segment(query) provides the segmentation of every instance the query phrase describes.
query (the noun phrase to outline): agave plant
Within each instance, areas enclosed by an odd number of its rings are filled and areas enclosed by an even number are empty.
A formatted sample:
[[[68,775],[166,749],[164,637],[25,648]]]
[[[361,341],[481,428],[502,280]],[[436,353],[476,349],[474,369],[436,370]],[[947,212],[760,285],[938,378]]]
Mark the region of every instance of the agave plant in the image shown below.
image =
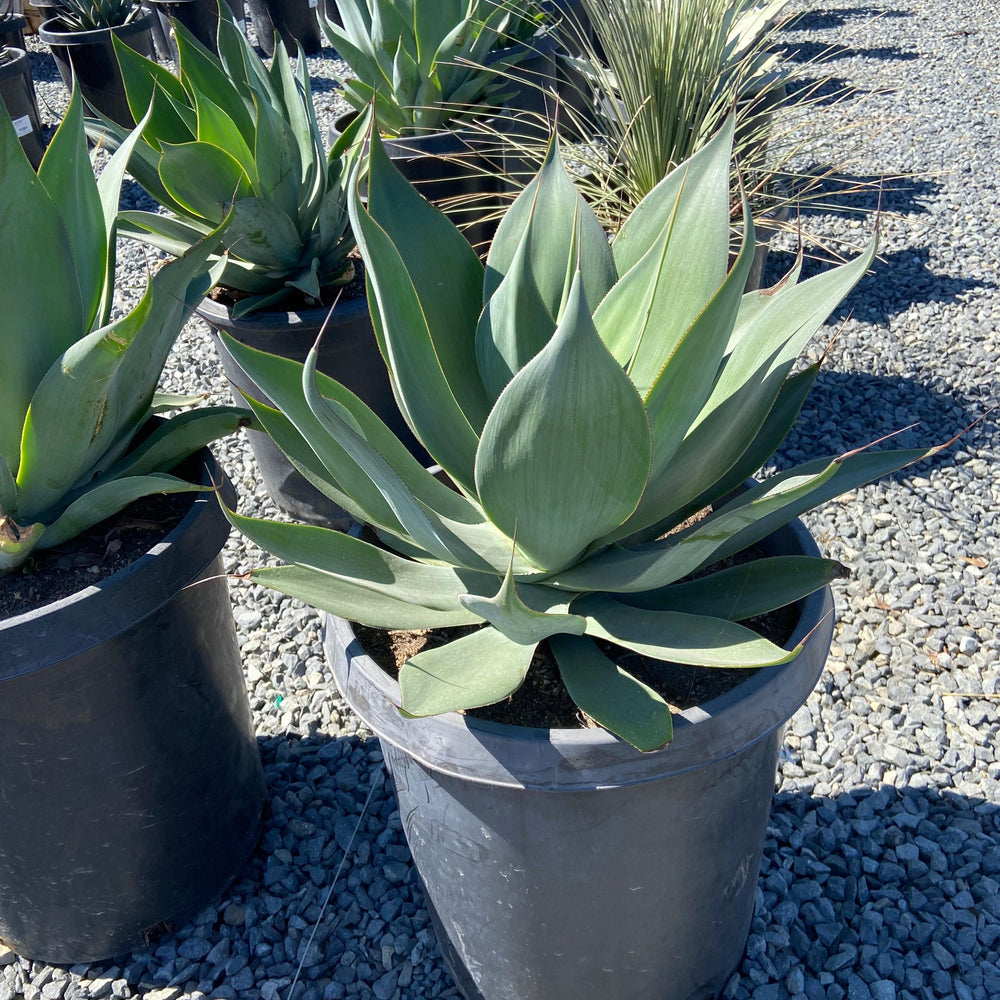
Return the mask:
[[[131,22],[141,14],[142,8],[136,0],[58,0],[58,17],[71,31],[85,31],[120,26]]]
[[[569,694],[587,715],[643,751],[663,746],[672,736],[671,714],[662,698],[609,658],[599,643],[608,641],[659,659],[708,667],[763,667],[797,656],[738,623],[818,590],[840,570],[831,560],[803,557],[763,558],[687,579],[760,540],[805,510],[936,450],[860,452],[818,459],[729,496],[766,462],[791,427],[819,366],[792,373],[797,354],[872,262],[876,244],[852,262],[797,283],[797,270],[768,292],[742,293],[755,237],[748,217],[738,260],[727,270],[731,120],[715,140],[660,182],[622,226],[612,244],[570,180],[552,143],[544,166],[503,217],[485,267],[446,221],[394,172],[376,141],[372,148],[367,206],[352,191],[350,211],[366,266],[375,328],[403,414],[458,489],[451,490],[418,465],[357,399],[313,370],[257,353],[229,340],[229,348],[278,409],[250,402],[259,419],[306,476],[380,535],[385,547],[332,531],[230,515],[234,524],[286,564],[254,570],[253,580],[365,625],[405,629],[479,625],[472,633],[412,657],[399,672],[403,710],[414,717],[480,706],[506,698],[523,682],[538,643],[547,641]]]
[[[220,10],[217,57],[206,50],[180,22],[174,25],[179,56],[178,76],[113,39],[129,104],[136,119],[150,111],[141,141],[134,146],[128,169],[144,189],[172,214],[122,212],[118,231],[177,255],[215,229],[228,213],[233,217],[224,239],[217,237],[210,260],[224,264],[220,284],[245,295],[233,308],[234,317],[278,305],[297,292],[318,303],[324,290],[350,282],[354,270],[348,256],[355,246],[346,207],[346,178],[356,155],[356,128],[348,128],[329,152],[324,154],[305,60],[300,53],[295,69],[280,45],[268,70],[222,3]],[[128,132],[106,119],[89,122],[90,134],[114,147],[123,142]]]
[[[517,34],[525,20],[514,12],[508,0],[335,0],[342,27],[322,17],[320,21],[329,42],[346,62],[350,72],[339,79],[347,100],[359,113],[373,103],[379,128],[389,135],[403,135],[442,128],[469,111],[487,104],[503,87],[503,60],[485,65],[489,53],[510,33]]]
[[[125,163],[138,134],[129,137],[96,180],[87,154],[79,92],[74,92],[65,116],[51,142],[36,175],[27,160],[5,109],[0,117],[0,214],[5,238],[0,242],[0,295],[2,364],[0,368],[0,574],[20,566],[34,550],[58,545],[145,495],[202,489],[168,473],[178,463],[210,441],[233,430],[250,415],[235,407],[207,407],[172,416],[135,445],[151,414],[178,401],[156,397],[155,390],[167,354],[194,305],[213,284],[206,263],[212,241],[220,238],[219,230],[155,273],[138,305],[119,319],[111,320],[115,265],[114,223]]]

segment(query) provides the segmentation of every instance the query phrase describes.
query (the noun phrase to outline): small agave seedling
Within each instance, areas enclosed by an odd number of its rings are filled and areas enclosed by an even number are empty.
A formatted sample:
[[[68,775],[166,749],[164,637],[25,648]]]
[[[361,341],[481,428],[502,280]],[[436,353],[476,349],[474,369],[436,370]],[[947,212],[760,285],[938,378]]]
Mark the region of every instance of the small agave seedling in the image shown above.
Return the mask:
[[[312,98],[306,62],[301,51],[294,71],[285,49],[280,45],[268,70],[236,25],[226,3],[220,4],[217,57],[210,53],[179,23],[175,24],[179,61],[179,77],[114,39],[130,109],[137,120],[153,105],[128,169],[150,195],[172,215],[127,210],[120,215],[119,232],[177,255],[215,229],[232,207],[232,218],[225,237],[217,239],[211,260],[224,262],[220,285],[248,294],[233,307],[234,317],[276,306],[297,292],[319,302],[322,290],[350,282],[354,272],[349,256],[355,245],[346,206],[346,180],[355,158],[357,127],[347,129],[328,154],[324,152]],[[125,140],[126,131],[106,119],[88,124],[91,136],[114,147]]]
[[[189,410],[164,421],[139,444],[133,444],[154,411],[178,406],[180,399],[157,397],[155,390],[167,355],[191,311],[214,282],[206,263],[212,240],[220,238],[218,231],[154,273],[139,304],[120,319],[111,320],[115,265],[114,223],[126,161],[138,132],[127,140],[95,180],[84,137],[80,95],[76,91],[35,176],[5,111],[0,116],[0,220],[5,238],[0,243],[0,461],[0,574],[20,566],[33,551],[63,543],[145,495],[204,489],[168,474],[181,460],[249,419],[248,411],[228,406]]]
[[[708,667],[761,667],[791,660],[800,650],[780,648],[738,622],[794,601],[826,584],[840,569],[830,560],[806,557],[763,558],[687,580],[688,576],[752,545],[802,512],[938,449],[861,452],[814,460],[730,496],[768,459],[790,429],[819,366],[791,372],[800,350],[871,264],[875,245],[854,261],[798,283],[796,270],[775,290],[742,294],[755,239],[748,219],[738,260],[727,274],[731,121],[715,140],[667,177],[641,202],[611,243],[565,172],[553,143],[542,170],[506,212],[484,268],[456,231],[397,175],[376,143],[372,147],[367,207],[352,192],[351,215],[365,261],[376,331],[403,412],[414,431],[458,487],[454,492],[418,465],[370,412],[334,381],[316,376],[312,357],[303,368],[228,342],[229,348],[278,409],[251,404],[276,441],[313,482],[379,534],[386,548],[324,529],[231,516],[234,524],[288,565],[255,570],[253,579],[345,618],[388,629],[479,625],[472,633],[411,657],[399,674],[403,710],[415,717],[481,706],[509,696],[524,680],[538,643],[547,641],[571,697],[589,717],[643,751],[661,747],[672,738],[670,710],[661,697],[607,657],[602,639],[659,659]]]

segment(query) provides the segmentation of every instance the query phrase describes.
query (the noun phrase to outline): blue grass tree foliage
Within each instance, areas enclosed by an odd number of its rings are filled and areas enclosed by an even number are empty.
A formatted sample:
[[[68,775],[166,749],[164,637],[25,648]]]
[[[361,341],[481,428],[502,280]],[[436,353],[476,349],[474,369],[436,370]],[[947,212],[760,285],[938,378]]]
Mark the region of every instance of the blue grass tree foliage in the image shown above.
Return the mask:
[[[228,348],[275,406],[249,401],[260,421],[308,479],[377,533],[385,547],[319,527],[273,523],[229,512],[234,525],[285,563],[253,571],[254,580],[353,621],[390,629],[478,626],[471,633],[415,655],[400,669],[401,709],[414,717],[472,708],[505,699],[523,683],[538,644],[547,641],[569,694],[587,716],[644,752],[662,747],[672,738],[671,712],[662,697],[605,655],[605,640],[661,660],[708,667],[756,668],[792,660],[801,648],[784,649],[739,623],[820,589],[842,569],[832,560],[806,557],[762,558],[686,579],[755,543],[806,510],[936,450],[862,452],[819,458],[727,498],[771,456],[793,424],[819,366],[793,371],[798,354],[874,259],[875,241],[855,260],[799,283],[797,269],[772,291],[743,293],[755,241],[747,215],[740,253],[728,268],[731,122],[706,147],[663,179],[638,205],[611,243],[564,169],[554,142],[542,168],[505,214],[484,267],[457,230],[403,180],[373,138],[366,203],[351,189],[351,218],[364,260],[376,333],[402,412],[415,433],[458,488],[452,490],[419,465],[373,414],[343,387],[315,371],[315,354],[302,367],[227,341]]]

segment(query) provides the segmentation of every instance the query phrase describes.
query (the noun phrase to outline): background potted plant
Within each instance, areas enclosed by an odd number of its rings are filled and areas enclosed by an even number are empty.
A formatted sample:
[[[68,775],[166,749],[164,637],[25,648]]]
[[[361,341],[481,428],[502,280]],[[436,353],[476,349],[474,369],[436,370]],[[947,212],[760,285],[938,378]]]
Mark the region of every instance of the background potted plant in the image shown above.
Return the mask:
[[[0,4],[0,48],[7,46],[24,50],[24,30],[26,22],[20,0],[3,0]]]
[[[937,450],[860,451],[816,460],[743,488],[788,432],[820,366],[792,372],[799,351],[874,259],[875,241],[858,259],[799,283],[797,270],[768,292],[742,293],[755,242],[749,213],[737,262],[728,268],[731,122],[705,148],[662,180],[623,223],[612,244],[563,169],[554,143],[540,172],[503,218],[484,268],[450,224],[394,172],[376,140],[372,145],[367,207],[352,189],[351,216],[366,265],[377,330],[403,413],[457,489],[420,468],[377,419],[335,382],[317,375],[312,355],[304,367],[228,344],[277,408],[249,402],[295,463],[377,535],[377,540],[229,514],[235,525],[285,564],[254,571],[251,578],[328,611],[328,649],[344,696],[383,741],[409,842],[446,960],[466,996],[496,1000],[527,996],[690,998],[720,990],[743,953],[773,787],[780,728],[804,701],[824,665],[832,626],[828,581],[841,572],[793,522],[799,513]],[[398,666],[398,681],[364,654],[346,620],[383,629],[447,631]],[[685,665],[758,672],[728,693],[678,713],[661,685]],[[552,685],[563,688],[569,721],[520,715],[518,726],[470,717],[525,690],[524,709]],[[791,603],[787,634],[767,639],[745,622]],[[448,282],[427,259],[428,243],[448,260]]]
[[[118,232],[178,255],[213,231],[231,208],[232,219],[224,235],[216,235],[209,260],[221,267],[218,296],[204,299],[197,311],[215,331],[224,330],[244,343],[303,361],[325,322],[327,326],[320,369],[336,374],[405,437],[409,433],[396,407],[371,326],[367,303],[360,288],[349,298],[355,242],[346,208],[346,181],[350,165],[357,158],[356,127],[345,133],[328,153],[323,150],[305,60],[300,57],[294,69],[282,46],[267,69],[225,9],[219,22],[219,56],[211,55],[180,23],[175,28],[180,57],[177,75],[121,45],[116,47],[130,107],[137,116],[153,104],[141,137],[132,150],[129,168],[135,179],[170,213],[122,212]],[[251,431],[251,443],[267,489],[280,507],[306,520],[343,521],[345,515],[301,478],[267,436]],[[108,120],[90,123],[91,136],[115,147],[127,132]],[[215,337],[227,375],[240,389],[254,390]]]
[[[251,721],[220,552],[229,532],[212,492],[224,480],[204,445],[247,421],[248,413],[230,406],[197,408],[157,421],[156,412],[179,404],[154,393],[163,363],[190,310],[213,281],[206,268],[210,239],[155,271],[139,304],[113,318],[115,258],[114,219],[131,137],[95,182],[83,132],[80,94],[75,92],[36,175],[22,152],[10,120],[0,112],[0,192],[5,236],[0,249],[3,364],[0,376],[0,792],[0,935],[8,946],[33,959],[72,963],[117,955],[139,944],[151,927],[191,912],[212,899],[237,873],[257,840],[264,781]],[[98,572],[117,544],[148,520],[149,541],[135,545],[134,561],[103,579]],[[187,499],[178,505],[129,506],[139,499],[174,495]]]
[[[517,59],[527,54],[527,48],[499,55],[495,52],[524,21],[513,5],[489,0],[408,0],[403,5],[390,0],[335,0],[342,25],[323,19],[322,25],[328,41],[346,63],[349,70],[339,78],[346,99],[355,110],[336,121],[335,136],[371,104],[388,153],[404,176],[429,200],[441,207],[462,229],[473,246],[484,247],[494,231],[502,147],[498,115],[511,86],[508,78]]]
[[[39,36],[49,47],[65,86],[72,91],[75,75],[81,92],[89,107],[125,127],[131,127],[135,120],[130,113],[112,43],[113,37],[146,56],[153,57],[152,15],[133,0],[59,0],[58,14],[44,22],[39,29]]]

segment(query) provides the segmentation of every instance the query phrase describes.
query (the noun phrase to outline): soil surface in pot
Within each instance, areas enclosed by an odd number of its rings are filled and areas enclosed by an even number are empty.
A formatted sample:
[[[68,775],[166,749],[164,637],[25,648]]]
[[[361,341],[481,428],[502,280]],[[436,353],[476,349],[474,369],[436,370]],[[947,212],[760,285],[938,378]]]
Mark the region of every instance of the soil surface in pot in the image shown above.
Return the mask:
[[[189,510],[197,493],[151,495],[136,501],[117,514],[94,526],[63,545],[35,551],[24,566],[15,571],[0,576],[0,621],[36,609],[73,594],[105,579],[134,562],[168,534]]]
[[[537,648],[524,683],[510,698],[492,705],[470,710],[464,714],[487,721],[537,728],[588,728],[596,725],[573,702],[561,679],[558,668],[546,641]],[[706,702],[725,693],[753,676],[755,670],[696,667],[653,659],[603,640],[599,644],[603,652],[634,676],[658,692],[674,711],[681,711]],[[404,662],[423,649],[434,648],[475,630],[480,626],[466,626],[434,630],[388,631],[351,623],[362,647],[382,669],[395,676]],[[793,633],[799,618],[798,607],[791,605],[741,623],[776,644],[785,645]],[[737,561],[739,556],[754,558],[752,549],[710,569],[720,569]]]

